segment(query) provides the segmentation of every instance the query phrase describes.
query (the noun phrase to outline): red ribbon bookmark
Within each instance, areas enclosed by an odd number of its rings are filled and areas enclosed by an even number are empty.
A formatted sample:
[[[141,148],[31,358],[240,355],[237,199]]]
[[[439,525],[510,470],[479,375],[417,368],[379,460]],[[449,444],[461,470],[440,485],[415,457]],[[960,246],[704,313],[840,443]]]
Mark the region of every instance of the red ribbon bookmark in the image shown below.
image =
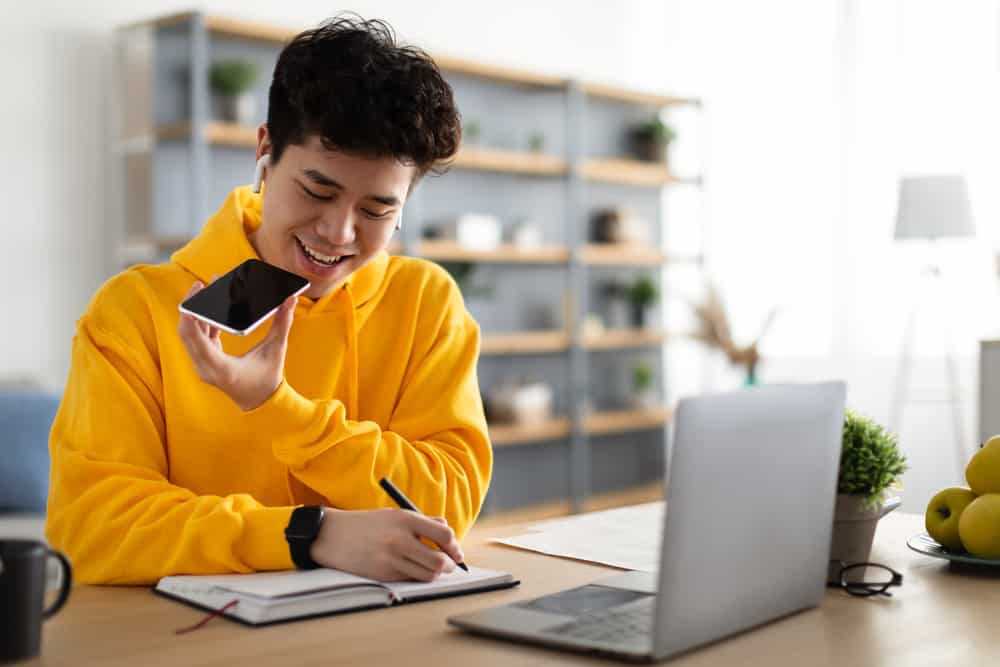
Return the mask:
[[[221,616],[230,609],[238,605],[239,600],[234,599],[222,607],[209,613],[206,617],[193,625],[188,627],[179,629],[174,632],[178,635],[183,634],[199,629],[204,626],[214,618]]]

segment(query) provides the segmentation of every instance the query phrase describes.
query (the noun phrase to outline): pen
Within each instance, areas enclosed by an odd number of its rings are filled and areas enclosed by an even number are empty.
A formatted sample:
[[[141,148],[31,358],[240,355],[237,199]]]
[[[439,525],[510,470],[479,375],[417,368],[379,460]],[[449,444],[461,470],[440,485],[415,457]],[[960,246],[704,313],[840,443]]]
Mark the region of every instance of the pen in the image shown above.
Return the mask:
[[[384,477],[380,479],[379,484],[401,509],[413,511],[418,514],[424,514],[390,481]],[[463,563],[456,562],[456,565],[467,572],[469,571],[467,566]]]

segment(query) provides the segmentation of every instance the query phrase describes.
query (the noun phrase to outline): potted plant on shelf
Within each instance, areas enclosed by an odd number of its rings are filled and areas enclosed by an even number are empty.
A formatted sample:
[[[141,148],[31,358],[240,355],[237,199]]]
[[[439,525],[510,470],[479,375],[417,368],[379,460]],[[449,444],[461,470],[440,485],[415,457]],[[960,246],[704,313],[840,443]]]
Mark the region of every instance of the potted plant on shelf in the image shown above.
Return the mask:
[[[636,154],[638,158],[644,161],[666,163],[666,152],[669,145],[676,137],[676,132],[656,115],[633,129],[633,141]]]
[[[658,403],[655,391],[653,387],[653,370],[647,363],[637,363],[632,370],[633,387],[632,402],[633,406],[638,409],[649,409],[655,407]]]
[[[845,416],[830,559],[848,564],[868,561],[877,521],[901,504],[898,496],[890,497],[892,489],[899,489],[899,479],[907,467],[905,457],[898,448],[896,436],[871,419],[848,409]]]
[[[462,142],[467,145],[472,146],[478,145],[481,137],[481,127],[478,121],[474,119],[471,119],[463,123],[462,130]]]
[[[646,325],[646,319],[647,309],[657,302],[659,294],[657,287],[651,278],[647,275],[642,275],[631,285],[627,289],[627,295],[632,307],[632,311],[633,325],[638,328],[644,328]]]
[[[227,60],[214,63],[210,69],[210,84],[216,100],[218,115],[221,120],[248,126],[255,124],[255,100],[250,90],[257,77],[257,66],[252,62],[245,60]]]

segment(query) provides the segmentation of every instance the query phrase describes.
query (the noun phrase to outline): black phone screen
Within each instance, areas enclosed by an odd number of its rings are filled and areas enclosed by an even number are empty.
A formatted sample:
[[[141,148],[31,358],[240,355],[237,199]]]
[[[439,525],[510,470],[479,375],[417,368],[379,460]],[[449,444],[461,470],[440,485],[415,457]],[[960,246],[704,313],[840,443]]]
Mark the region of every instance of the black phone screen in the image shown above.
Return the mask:
[[[281,305],[286,298],[299,292],[310,283],[304,278],[259,260],[250,259],[207,286],[182,304],[184,309],[235,331],[243,332],[249,329]]]

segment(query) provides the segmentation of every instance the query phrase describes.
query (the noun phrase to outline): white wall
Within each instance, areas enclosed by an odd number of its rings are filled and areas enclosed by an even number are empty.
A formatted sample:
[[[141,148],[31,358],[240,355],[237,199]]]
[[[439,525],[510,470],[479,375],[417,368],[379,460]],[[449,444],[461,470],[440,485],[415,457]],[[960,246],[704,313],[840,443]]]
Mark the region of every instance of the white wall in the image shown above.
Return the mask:
[[[0,378],[23,376],[38,378],[55,389],[64,384],[74,323],[105,276],[104,224],[108,151],[106,123],[111,31],[117,25],[189,9],[189,1],[154,0],[66,2],[10,3],[0,24],[0,60],[6,89],[0,109],[0,125],[4,130],[0,156],[7,167],[0,189],[3,196],[5,241],[0,247],[0,278],[5,286],[0,302],[4,322],[0,350]],[[499,3],[447,1],[361,0],[348,5],[363,16],[388,20],[404,39],[435,52],[552,73],[657,90],[665,87],[669,67],[665,65],[666,5],[655,0],[630,1],[617,6],[559,0],[536,2],[517,0]],[[206,12],[297,27],[311,26],[337,10],[338,5],[314,0],[292,2],[218,0],[199,3]]]

